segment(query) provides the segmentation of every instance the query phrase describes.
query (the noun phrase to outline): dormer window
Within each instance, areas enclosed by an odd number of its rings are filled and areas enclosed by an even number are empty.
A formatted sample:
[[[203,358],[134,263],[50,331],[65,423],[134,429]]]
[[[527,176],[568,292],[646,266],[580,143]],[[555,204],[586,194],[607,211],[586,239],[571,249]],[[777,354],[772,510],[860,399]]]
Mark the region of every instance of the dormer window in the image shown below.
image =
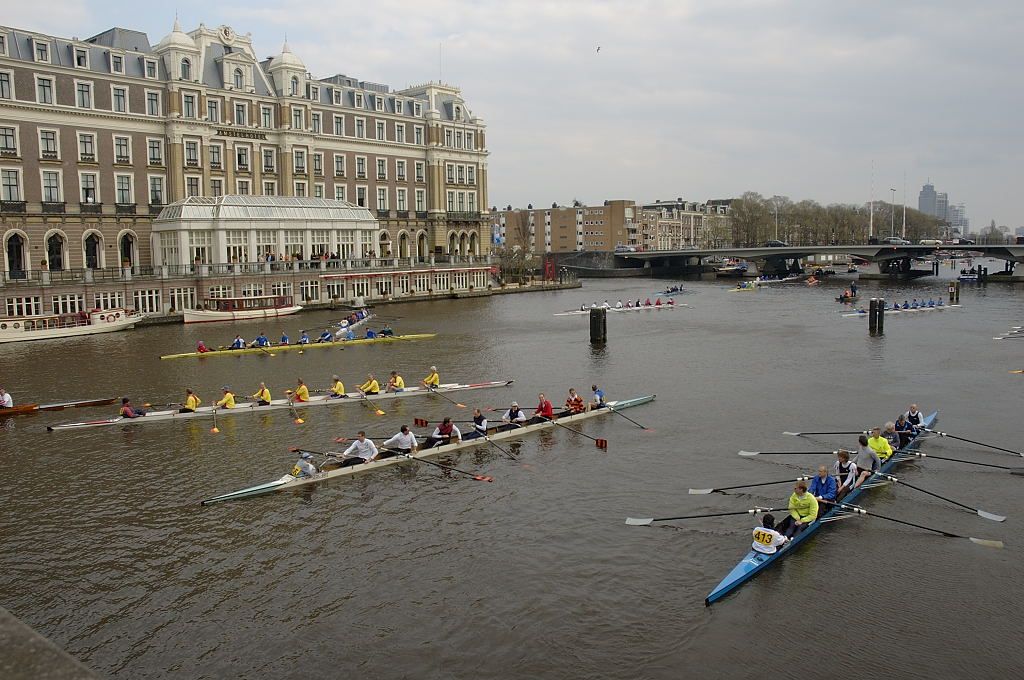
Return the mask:
[[[355,98],[355,106],[358,108],[363,108],[364,104],[363,103],[363,95],[357,92],[354,96]]]
[[[123,56],[115,54],[111,54],[111,69],[112,73],[123,74],[124,72],[124,60]]]
[[[461,120],[462,118],[462,110],[460,106],[456,105],[454,108],[454,116],[455,120]]]
[[[75,66],[79,68],[89,68],[88,51],[84,48],[75,48],[74,50]]]
[[[333,92],[333,101],[335,105],[342,105],[342,91],[336,88]]]
[[[180,77],[182,80],[191,81],[191,77],[192,69],[190,60],[186,58],[181,60],[180,67]]]
[[[384,99],[378,95],[379,96],[375,96],[375,106],[377,111],[384,111]]]
[[[240,90],[244,88],[244,76],[242,71],[240,68],[236,68],[233,73],[233,82],[234,88]]]
[[[291,80],[291,84],[290,93],[293,96],[298,96],[299,92],[299,80],[297,77],[293,76]]]
[[[158,68],[156,60],[147,59],[145,62],[145,77],[148,79],[156,79],[158,76]]]
[[[400,100],[395,99],[395,113],[398,114],[403,114],[403,102]]]
[[[419,118],[422,114],[422,104],[418,102],[414,103],[414,115]]]
[[[47,63],[49,62],[49,53],[48,44],[44,42],[35,41],[34,46],[35,61]]]

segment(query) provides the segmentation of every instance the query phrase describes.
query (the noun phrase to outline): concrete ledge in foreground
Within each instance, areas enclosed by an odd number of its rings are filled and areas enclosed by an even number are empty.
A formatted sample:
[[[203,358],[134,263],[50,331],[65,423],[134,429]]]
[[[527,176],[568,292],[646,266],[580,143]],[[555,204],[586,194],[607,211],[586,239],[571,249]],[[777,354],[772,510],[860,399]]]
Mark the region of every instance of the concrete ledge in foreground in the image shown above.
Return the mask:
[[[5,680],[99,680],[100,676],[95,674],[50,641],[22,622],[4,608],[0,607],[0,676]]]

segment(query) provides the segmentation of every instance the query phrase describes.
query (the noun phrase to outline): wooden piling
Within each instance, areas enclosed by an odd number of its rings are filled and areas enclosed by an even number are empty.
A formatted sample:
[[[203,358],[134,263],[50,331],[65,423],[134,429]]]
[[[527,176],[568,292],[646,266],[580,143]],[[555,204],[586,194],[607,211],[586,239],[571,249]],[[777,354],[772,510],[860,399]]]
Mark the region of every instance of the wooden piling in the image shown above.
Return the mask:
[[[869,332],[871,335],[875,335],[877,328],[877,318],[878,298],[870,298],[868,317]]]
[[[883,298],[879,298],[876,313],[877,318],[876,323],[876,331],[878,335],[884,334],[884,318],[886,306],[886,300]]]
[[[607,309],[600,307],[590,309],[590,342],[602,344],[607,341]]]

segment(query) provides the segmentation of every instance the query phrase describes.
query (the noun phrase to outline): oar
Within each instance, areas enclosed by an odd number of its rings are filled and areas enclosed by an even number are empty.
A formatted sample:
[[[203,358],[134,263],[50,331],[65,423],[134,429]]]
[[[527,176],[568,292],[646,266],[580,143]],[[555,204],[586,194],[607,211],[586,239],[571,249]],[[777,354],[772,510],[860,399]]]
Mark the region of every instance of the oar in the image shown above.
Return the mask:
[[[267,349],[266,348],[257,346],[256,348],[268,355],[272,357],[273,357],[277,355]]]
[[[597,438],[557,422],[555,419],[551,419],[538,415],[537,418],[550,423],[574,433],[584,436],[594,441],[597,448],[604,450],[608,450],[608,440],[601,438]]]
[[[978,466],[1009,470],[1013,474],[1024,475],[1024,467],[1016,467],[985,463],[934,455],[911,450],[900,450],[897,455],[902,455],[923,458],[930,458]]]
[[[632,423],[641,429],[648,432],[652,432],[653,430],[641,424],[620,412],[610,406],[606,409],[624,418],[628,421]]]
[[[796,436],[819,435],[843,435],[866,434],[866,430],[860,430],[856,431],[841,431],[819,432],[791,432],[787,431],[782,433],[783,435]]]
[[[365,393],[360,392],[359,400],[363,403],[377,415],[380,416],[387,415],[384,411],[377,407],[372,404]]]
[[[1001,549],[1005,546],[1002,541],[976,538],[962,535],[918,524],[868,511],[862,507],[843,503],[832,503],[826,500],[825,502],[860,515],[878,518],[936,533],[946,537],[966,539],[976,544],[992,548]]]
[[[434,388],[429,388],[428,391],[435,395],[440,396],[454,405],[459,408],[466,408],[466,405],[456,401],[448,397]]]
[[[402,457],[419,462],[435,466],[445,470],[457,472],[468,476],[477,481],[493,482],[494,478],[488,475],[480,475],[429,460],[413,456],[410,454],[399,454],[395,457]]]
[[[699,489],[689,488],[688,493],[692,495],[706,495],[715,492],[721,492],[729,490],[749,488],[772,485],[811,480],[811,476],[798,476],[800,477],[775,481],[715,488],[703,489]]]
[[[171,407],[180,407],[184,405],[179,402],[163,403],[159,403],[155,404],[147,402],[143,402],[143,407],[147,408],[164,407],[170,408]],[[41,407],[40,410],[44,410]]]
[[[761,455],[821,455],[830,454],[834,455],[838,453],[838,450],[826,451],[750,451],[740,450],[738,455],[747,457]]]
[[[213,404],[212,410],[213,418],[213,426],[210,431],[215,434],[220,432],[218,425],[217,414],[217,410],[218,408],[216,404]]]
[[[1010,370],[1009,372],[1013,374],[1024,374],[1024,370]]]
[[[967,505],[914,485],[892,475],[877,472],[876,476],[908,487],[963,508],[969,510],[973,511],[981,517],[996,522],[1003,522],[1007,517],[998,515]]]
[[[294,424],[300,425],[304,423],[304,419],[300,417],[294,405],[293,396],[293,391],[289,389],[290,390],[286,390],[287,398],[290,412],[294,418]]]
[[[1019,456],[1024,457],[1024,453],[996,446],[973,440],[926,428],[922,428],[926,431],[940,436],[958,440],[1007,453]]]
[[[654,518],[634,518],[630,517],[626,518],[625,524],[635,526],[640,526],[649,525],[654,522],[706,518],[725,516],[731,516],[774,512],[788,510],[780,508],[755,508],[743,511],[726,512],[672,517]]]

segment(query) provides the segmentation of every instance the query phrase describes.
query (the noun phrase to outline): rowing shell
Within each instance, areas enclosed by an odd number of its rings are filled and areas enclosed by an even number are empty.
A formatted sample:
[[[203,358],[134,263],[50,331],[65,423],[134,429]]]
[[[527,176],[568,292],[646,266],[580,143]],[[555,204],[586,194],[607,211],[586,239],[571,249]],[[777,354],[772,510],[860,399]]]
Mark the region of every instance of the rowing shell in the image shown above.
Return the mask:
[[[347,467],[343,467],[319,473],[310,477],[295,477],[291,475],[285,475],[278,479],[262,484],[217,496],[201,501],[202,505],[254,496],[312,485],[331,479],[363,473],[405,462],[409,458],[431,458],[475,446],[486,445],[488,440],[499,440],[517,437],[525,434],[556,427],[552,422],[541,422],[518,427],[510,425],[499,426],[498,430],[486,438],[475,432],[467,433],[462,442],[438,446],[405,456],[393,457]],[[656,395],[647,395],[630,399],[608,402],[608,408],[599,408],[579,414],[563,416],[557,419],[558,423],[564,425],[608,413],[609,410],[621,410],[653,401]]]
[[[323,348],[343,348],[348,346],[374,344],[387,344],[399,341],[411,341],[435,338],[437,335],[433,333],[415,334],[335,341],[320,343],[280,345],[275,345],[264,348],[255,347],[251,348],[237,349],[214,350],[203,353],[195,352],[166,355],[159,357],[163,359],[170,359],[200,357],[235,356],[243,355],[275,353],[287,351]]]
[[[950,304],[941,306],[929,307],[924,307],[904,309],[899,310],[888,308],[884,311],[886,316],[897,314],[934,311],[940,311],[946,309],[953,309],[960,308],[961,304]],[[844,318],[868,316],[868,311],[858,311],[860,312],[847,313],[841,314]]]
[[[823,524],[849,517],[849,512],[839,507],[833,507],[820,516],[819,520],[812,523],[782,548],[771,554],[760,553],[751,549],[743,559],[736,565],[705,599],[705,605],[709,606],[727,595],[788,554],[792,552],[795,546],[812,536]],[[841,501],[845,504],[852,504],[867,489],[885,483],[877,481],[879,472],[854,489]],[[922,421],[920,432],[904,448],[916,447],[920,443],[919,439],[925,428],[933,427],[938,418],[937,410]],[[880,468],[880,473],[888,473],[900,463],[910,458],[896,452]]]
[[[441,385],[438,389],[428,390],[423,387],[409,387],[400,392],[364,396],[357,392],[348,393],[345,398],[332,398],[326,395],[312,396],[308,402],[293,402],[286,399],[276,399],[266,406],[259,406],[252,402],[241,403],[232,409],[217,408],[217,415],[222,417],[242,413],[262,413],[272,411],[311,407],[359,403],[361,401],[375,402],[427,395],[434,393],[443,393],[510,386],[514,380],[500,380],[468,384],[450,383]],[[181,413],[177,410],[152,411],[141,417],[127,418],[120,416],[113,418],[49,426],[47,430],[51,431],[90,428],[117,425],[130,425],[213,417],[214,406],[199,407],[195,412]]]
[[[75,401],[47,404],[27,404],[19,405],[6,409],[0,409],[0,415],[6,416],[33,413],[41,411],[53,411],[62,410],[66,408],[81,407],[100,406],[114,404],[117,398],[109,398]]]
[[[631,307],[615,308],[613,307],[605,308],[608,312],[621,313],[646,311],[666,309],[673,309],[677,307],[690,307],[685,303],[674,303],[676,304],[649,305],[645,305],[638,307]],[[554,313],[553,316],[562,316],[585,315],[589,314],[592,308],[585,310],[575,310],[564,312]]]

